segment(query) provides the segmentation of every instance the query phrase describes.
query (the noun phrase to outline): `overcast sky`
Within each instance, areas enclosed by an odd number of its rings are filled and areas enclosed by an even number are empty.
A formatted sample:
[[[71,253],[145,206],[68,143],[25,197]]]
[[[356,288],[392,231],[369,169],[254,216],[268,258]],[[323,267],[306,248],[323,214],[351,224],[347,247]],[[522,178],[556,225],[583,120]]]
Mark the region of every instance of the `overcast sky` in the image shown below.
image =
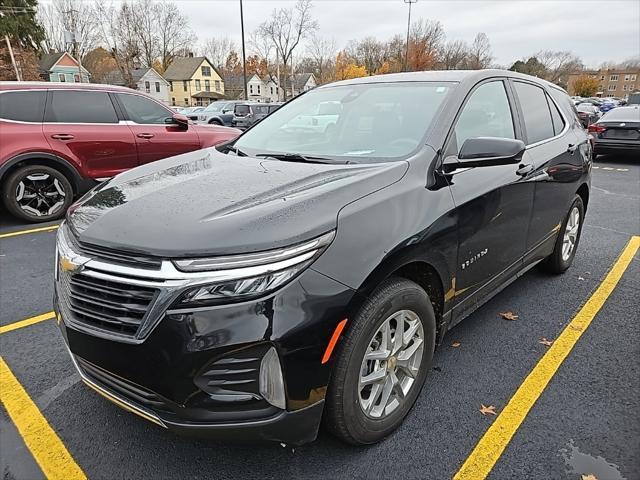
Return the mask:
[[[475,0],[419,0],[412,8],[412,20],[420,18],[438,20],[442,23],[448,39],[460,39],[471,42],[477,32],[484,32],[489,36],[496,63],[508,66],[515,60],[543,49],[570,50],[579,56],[587,66],[596,66],[605,61],[617,62],[640,54],[640,0],[501,0],[497,1]],[[314,0],[313,15],[318,20],[321,35],[334,38],[341,49],[349,40],[372,35],[380,39],[387,39],[398,33],[405,34],[408,6],[401,0]],[[188,17],[200,41],[213,36],[230,36],[240,45],[239,0],[175,0]],[[274,8],[289,7],[294,4],[293,0],[244,0],[245,32],[249,33],[268,17]]]

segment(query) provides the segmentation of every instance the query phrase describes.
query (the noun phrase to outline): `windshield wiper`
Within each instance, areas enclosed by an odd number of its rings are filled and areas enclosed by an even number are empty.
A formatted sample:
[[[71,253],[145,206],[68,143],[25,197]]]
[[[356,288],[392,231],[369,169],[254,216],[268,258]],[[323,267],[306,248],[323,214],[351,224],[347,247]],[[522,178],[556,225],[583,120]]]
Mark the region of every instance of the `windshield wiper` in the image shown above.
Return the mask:
[[[337,162],[326,158],[313,156],[307,156],[299,154],[293,153],[261,153],[253,156],[257,157],[268,157],[283,161],[292,162],[305,163],[328,164],[333,164]]]

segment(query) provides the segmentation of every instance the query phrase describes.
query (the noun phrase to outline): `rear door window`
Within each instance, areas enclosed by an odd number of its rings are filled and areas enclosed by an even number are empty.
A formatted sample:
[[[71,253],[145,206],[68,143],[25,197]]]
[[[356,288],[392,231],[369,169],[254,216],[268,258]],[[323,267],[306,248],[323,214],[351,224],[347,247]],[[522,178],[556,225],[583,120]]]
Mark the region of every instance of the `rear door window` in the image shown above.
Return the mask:
[[[522,110],[528,144],[536,143],[551,138],[555,135],[554,131],[554,127],[551,114],[544,90],[537,86],[531,84],[516,81],[514,82],[515,88]]]
[[[560,134],[564,128],[565,122],[556,105],[550,97],[547,94],[546,96],[549,107],[551,113],[554,131],[555,135]]]
[[[9,120],[40,123],[43,119],[46,95],[46,91],[25,91],[0,93],[0,118]]]
[[[238,115],[247,115],[250,111],[250,107],[247,105],[236,105],[234,111],[235,114]]]
[[[46,121],[57,123],[107,123],[114,124],[119,122],[113,105],[107,92],[90,91],[50,90],[51,100],[46,110]]]

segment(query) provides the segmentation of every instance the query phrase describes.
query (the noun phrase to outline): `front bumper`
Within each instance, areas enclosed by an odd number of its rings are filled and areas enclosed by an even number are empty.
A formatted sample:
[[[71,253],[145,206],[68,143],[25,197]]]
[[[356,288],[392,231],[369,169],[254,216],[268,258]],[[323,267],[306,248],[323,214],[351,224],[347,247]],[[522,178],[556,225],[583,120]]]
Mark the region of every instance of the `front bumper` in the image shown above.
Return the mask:
[[[333,359],[322,365],[322,356],[336,325],[348,315],[348,309],[355,297],[353,290],[309,268],[295,280],[267,298],[232,305],[176,310],[159,309],[152,303],[149,311],[157,318],[145,316],[146,334],[127,338],[82,322],[69,307],[67,286],[59,273],[55,284],[54,307],[60,328],[74,364],[86,384],[121,407],[167,429],[182,433],[227,439],[265,440],[299,444],[313,440],[317,434]],[[286,409],[276,408],[260,395],[258,372],[265,352],[274,347],[278,354],[285,387]],[[113,288],[115,277],[110,276],[108,287]],[[83,275],[94,268],[87,263]]]

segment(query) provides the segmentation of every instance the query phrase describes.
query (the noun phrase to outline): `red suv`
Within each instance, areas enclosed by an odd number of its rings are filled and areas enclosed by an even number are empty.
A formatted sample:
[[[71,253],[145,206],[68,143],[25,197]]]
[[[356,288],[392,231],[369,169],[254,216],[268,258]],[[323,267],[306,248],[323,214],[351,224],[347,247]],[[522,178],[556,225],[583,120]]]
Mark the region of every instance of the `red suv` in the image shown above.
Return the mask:
[[[167,157],[223,143],[236,137],[240,132],[232,128],[193,124],[188,119],[148,96],[128,88],[105,85],[85,84],[61,84],[42,82],[0,82],[0,185],[3,201],[8,211],[17,217],[31,222],[43,222],[61,217],[74,198],[102,179],[108,178],[133,167]]]

